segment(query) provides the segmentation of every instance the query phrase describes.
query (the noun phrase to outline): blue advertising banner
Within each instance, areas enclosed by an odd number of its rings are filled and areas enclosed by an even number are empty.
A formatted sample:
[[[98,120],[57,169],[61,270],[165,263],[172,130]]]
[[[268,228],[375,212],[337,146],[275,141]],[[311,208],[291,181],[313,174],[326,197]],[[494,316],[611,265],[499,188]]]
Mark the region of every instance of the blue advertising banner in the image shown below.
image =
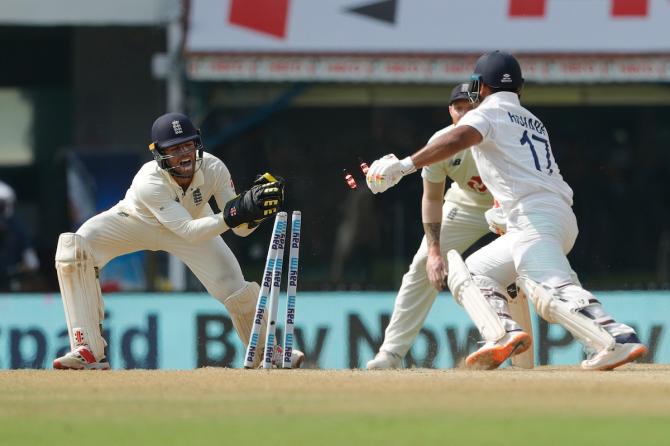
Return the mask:
[[[244,351],[224,307],[219,302],[205,294],[195,293],[172,294],[120,293],[106,296],[105,336],[108,341],[108,355],[113,368],[188,369],[205,366],[242,367]],[[305,292],[298,295],[296,314],[296,347],[306,353],[308,367],[329,368],[363,368],[382,342],[384,330],[392,312],[395,294],[371,292],[337,292],[327,293]],[[0,296],[0,368],[51,368],[52,360],[69,349],[63,309],[59,294],[15,294]],[[477,346],[478,334],[462,308],[456,304],[448,293],[439,296],[406,360],[407,366],[446,368],[456,367]],[[650,351],[644,362],[670,363],[670,340],[669,336],[670,292],[604,292],[595,294],[618,320],[634,326]],[[581,347],[561,326],[551,325],[533,316],[536,364],[568,365],[577,363],[585,356]],[[280,336],[283,323],[284,298],[282,294],[278,320]]]

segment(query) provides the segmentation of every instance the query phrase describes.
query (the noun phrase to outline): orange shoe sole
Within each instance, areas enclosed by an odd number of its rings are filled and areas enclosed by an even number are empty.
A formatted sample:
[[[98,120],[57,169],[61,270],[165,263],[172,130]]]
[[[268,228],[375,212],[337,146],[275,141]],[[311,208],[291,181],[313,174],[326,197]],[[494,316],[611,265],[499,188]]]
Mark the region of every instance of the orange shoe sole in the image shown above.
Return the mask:
[[[520,332],[512,337],[506,344],[501,345],[497,345],[491,348],[484,350],[479,350],[473,353],[466,358],[466,364],[469,368],[477,370],[490,370],[498,368],[504,361],[513,355],[523,353],[531,346],[532,342],[531,336],[524,332]]]

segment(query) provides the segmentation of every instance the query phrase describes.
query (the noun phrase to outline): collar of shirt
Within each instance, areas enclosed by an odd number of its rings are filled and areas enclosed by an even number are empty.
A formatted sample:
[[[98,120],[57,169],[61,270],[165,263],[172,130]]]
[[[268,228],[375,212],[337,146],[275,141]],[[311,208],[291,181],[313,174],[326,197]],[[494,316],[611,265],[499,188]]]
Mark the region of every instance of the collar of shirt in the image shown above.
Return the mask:
[[[202,171],[202,165],[201,168],[196,171],[191,182],[186,190],[194,190],[198,188],[204,184],[204,175]],[[181,187],[174,179],[172,175],[164,169],[160,169],[161,174],[165,177],[170,185],[176,189],[181,190],[183,195],[186,193]]]
[[[519,97],[518,97],[517,93],[513,92],[501,91],[488,96],[482,101],[480,105],[489,104],[494,105],[492,104],[497,104],[503,102],[511,102],[517,105],[520,105]]]

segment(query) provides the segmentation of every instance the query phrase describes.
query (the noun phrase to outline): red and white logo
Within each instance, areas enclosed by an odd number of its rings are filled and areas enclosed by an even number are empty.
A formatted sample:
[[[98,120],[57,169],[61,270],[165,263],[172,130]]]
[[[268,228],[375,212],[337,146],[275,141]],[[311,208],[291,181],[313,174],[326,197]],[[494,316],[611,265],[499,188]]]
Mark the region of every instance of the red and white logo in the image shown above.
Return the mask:
[[[85,344],[85,340],[83,332],[80,328],[74,328],[73,331],[73,337],[75,341],[75,345],[83,345]]]
[[[473,176],[467,183],[470,188],[478,192],[483,193],[487,191],[487,189],[482,180],[480,176]]]

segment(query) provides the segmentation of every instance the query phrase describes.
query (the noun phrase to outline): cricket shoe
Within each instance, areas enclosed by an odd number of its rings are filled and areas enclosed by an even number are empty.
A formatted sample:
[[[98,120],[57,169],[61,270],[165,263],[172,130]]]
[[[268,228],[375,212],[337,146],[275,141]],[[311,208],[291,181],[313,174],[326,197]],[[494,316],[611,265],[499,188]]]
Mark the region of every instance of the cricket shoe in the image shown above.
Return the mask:
[[[89,346],[81,346],[72,351],[67,353],[63,356],[58,358],[53,361],[53,368],[63,370],[109,370],[110,368],[109,362],[104,357],[99,361],[96,360],[94,355],[88,347]]]
[[[466,366],[471,369],[480,370],[490,370],[498,368],[502,363],[510,357],[525,352],[531,345],[532,341],[531,336],[522,331],[513,331],[505,334],[502,338],[497,341],[488,341],[480,348],[466,358]]]
[[[367,362],[366,368],[369,370],[376,370],[397,369],[402,368],[402,357],[394,353],[384,350],[380,350],[373,359]]]
[[[607,371],[636,360],[646,355],[648,351],[647,347],[642,344],[635,333],[630,333],[615,337],[616,342],[613,348],[609,349],[604,349],[581,363],[581,368],[585,370],[594,370]]]

